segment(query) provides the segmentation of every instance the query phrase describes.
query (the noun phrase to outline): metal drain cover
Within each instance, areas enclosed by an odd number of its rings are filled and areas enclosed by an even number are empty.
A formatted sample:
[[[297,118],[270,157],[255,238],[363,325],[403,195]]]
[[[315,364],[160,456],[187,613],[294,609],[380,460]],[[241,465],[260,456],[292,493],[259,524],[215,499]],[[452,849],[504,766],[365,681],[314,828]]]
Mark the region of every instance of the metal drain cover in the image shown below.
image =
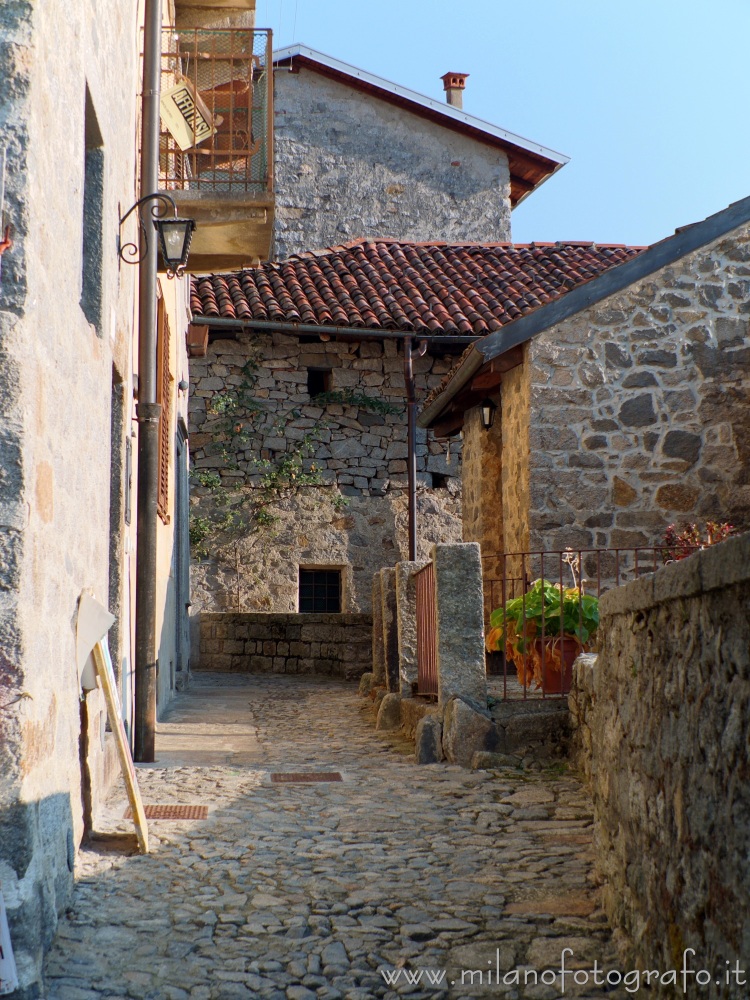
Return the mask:
[[[340,782],[343,780],[341,774],[337,772],[305,772],[301,773],[273,773],[270,775],[272,783],[307,783],[330,782]]]
[[[157,804],[156,804],[144,805],[146,819],[179,820],[204,820],[208,818],[208,807],[204,805]],[[125,811],[124,818],[131,819],[133,815],[129,806]]]

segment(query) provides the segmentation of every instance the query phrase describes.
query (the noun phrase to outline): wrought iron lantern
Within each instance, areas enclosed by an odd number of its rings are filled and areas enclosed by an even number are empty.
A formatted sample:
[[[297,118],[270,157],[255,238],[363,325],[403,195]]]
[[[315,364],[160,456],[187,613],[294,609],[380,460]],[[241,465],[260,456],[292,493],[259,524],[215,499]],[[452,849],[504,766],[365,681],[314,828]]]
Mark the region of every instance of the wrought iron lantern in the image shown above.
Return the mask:
[[[120,230],[126,220],[134,211],[138,211],[138,220],[142,238],[141,249],[134,243],[121,244],[118,235],[118,254],[125,263],[138,264],[149,251],[148,230],[140,211],[141,206],[153,201],[150,211],[151,219],[158,233],[159,247],[168,278],[181,277],[186,269],[192,235],[196,225],[195,220],[178,218],[175,201],[167,194],[159,193],[145,196],[137,201],[120,220]],[[170,206],[173,212],[173,217],[167,217]]]
[[[489,430],[493,425],[495,413],[497,408],[495,404],[491,400],[487,398],[480,403],[480,408],[482,424],[485,430]]]

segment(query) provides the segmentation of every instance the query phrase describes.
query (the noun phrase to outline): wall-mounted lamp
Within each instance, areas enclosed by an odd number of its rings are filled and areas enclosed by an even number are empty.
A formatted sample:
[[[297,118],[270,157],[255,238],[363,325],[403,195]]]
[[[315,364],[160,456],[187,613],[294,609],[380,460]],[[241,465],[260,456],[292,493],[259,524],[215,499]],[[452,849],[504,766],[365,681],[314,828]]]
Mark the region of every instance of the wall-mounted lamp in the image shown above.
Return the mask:
[[[480,409],[482,424],[485,430],[489,430],[493,425],[496,408],[496,405],[489,399],[484,399],[480,405]]]
[[[188,392],[189,387],[189,383],[185,379],[181,379],[178,384],[178,390],[182,393]]]
[[[152,221],[158,233],[160,250],[168,278],[181,277],[186,268],[192,235],[196,225],[195,220],[178,218],[176,204],[168,194],[159,193],[145,196],[137,201],[119,221],[120,230],[129,216],[148,202],[154,202],[150,210]],[[148,229],[139,210],[138,220],[143,239],[143,250],[141,254],[135,243],[121,244],[118,232],[118,252],[120,259],[129,264],[138,264],[149,251]],[[166,218],[170,205],[174,214],[172,218]]]

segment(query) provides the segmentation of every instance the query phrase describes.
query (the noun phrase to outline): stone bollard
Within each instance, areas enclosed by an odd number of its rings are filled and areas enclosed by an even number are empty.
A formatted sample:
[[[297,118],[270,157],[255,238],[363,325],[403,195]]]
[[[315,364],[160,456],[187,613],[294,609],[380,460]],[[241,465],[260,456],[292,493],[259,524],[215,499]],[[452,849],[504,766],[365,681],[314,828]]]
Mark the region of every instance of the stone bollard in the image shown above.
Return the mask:
[[[381,582],[382,616],[384,659],[385,667],[385,679],[387,690],[391,693],[399,693],[399,672],[396,594],[396,571],[392,568],[384,568],[380,570]]]
[[[381,580],[380,571],[373,575],[372,595],[372,686],[376,688],[385,686],[385,659],[383,639]]]
[[[425,566],[425,562],[404,561],[396,564],[397,623],[400,691],[402,697],[412,697],[413,692],[412,687],[418,680],[417,636],[416,627],[416,587],[414,579],[414,573]]]
[[[439,706],[443,709],[452,698],[458,697],[484,715],[488,716],[484,637],[482,572],[479,543],[437,544],[432,547],[432,559],[435,571],[436,635]]]

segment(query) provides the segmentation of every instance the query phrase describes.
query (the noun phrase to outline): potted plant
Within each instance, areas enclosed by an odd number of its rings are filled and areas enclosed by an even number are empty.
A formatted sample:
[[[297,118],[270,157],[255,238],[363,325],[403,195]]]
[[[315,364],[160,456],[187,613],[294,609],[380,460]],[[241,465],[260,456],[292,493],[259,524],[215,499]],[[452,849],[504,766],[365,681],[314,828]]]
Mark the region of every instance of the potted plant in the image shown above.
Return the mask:
[[[543,579],[534,582],[524,595],[507,601],[504,606],[492,612],[486,643],[488,651],[501,651],[515,664],[519,680],[526,686],[533,682],[546,693],[566,693],[570,688],[573,662],[579,653],[592,647],[599,622],[598,598],[584,594],[581,587],[564,588]]]

